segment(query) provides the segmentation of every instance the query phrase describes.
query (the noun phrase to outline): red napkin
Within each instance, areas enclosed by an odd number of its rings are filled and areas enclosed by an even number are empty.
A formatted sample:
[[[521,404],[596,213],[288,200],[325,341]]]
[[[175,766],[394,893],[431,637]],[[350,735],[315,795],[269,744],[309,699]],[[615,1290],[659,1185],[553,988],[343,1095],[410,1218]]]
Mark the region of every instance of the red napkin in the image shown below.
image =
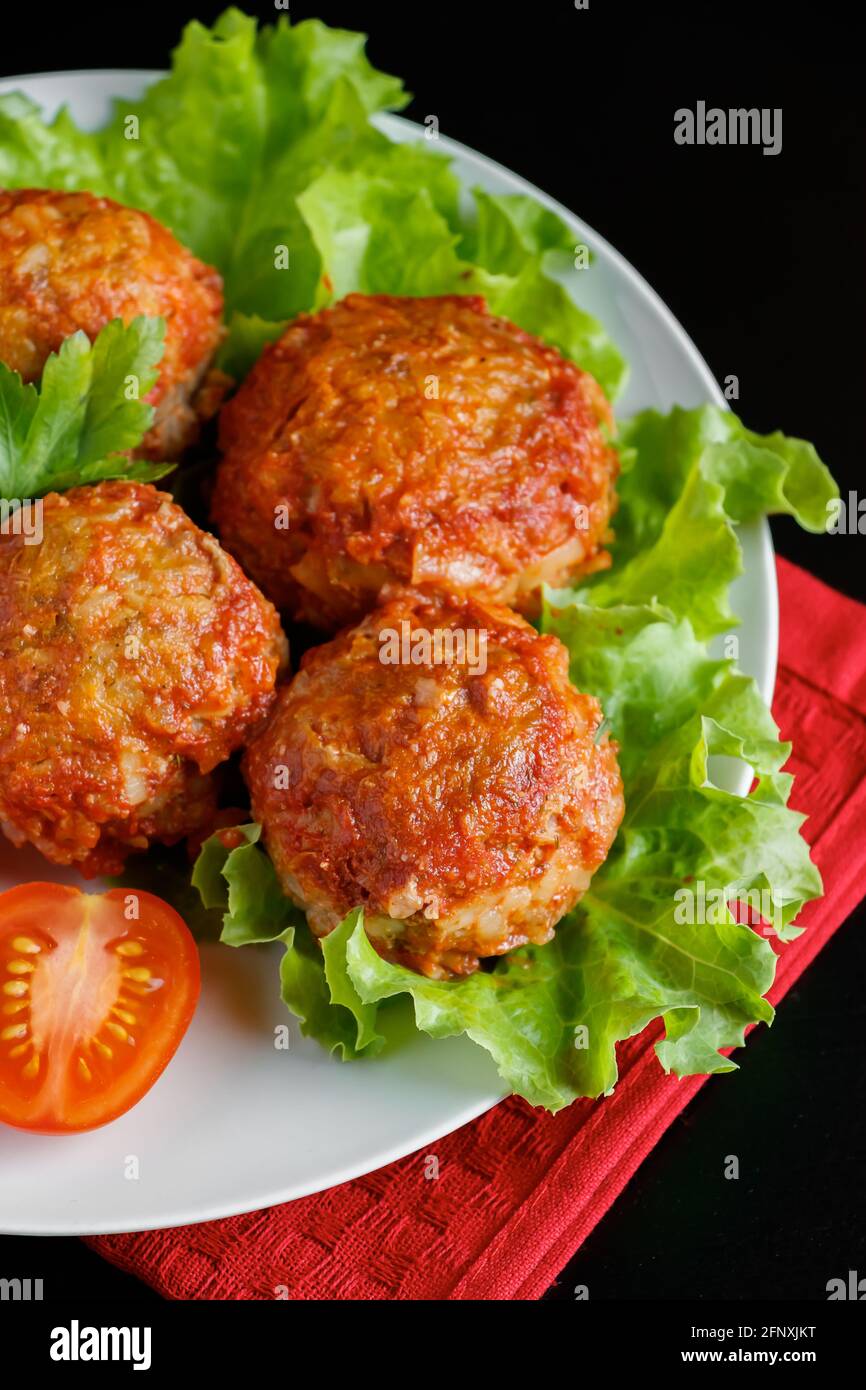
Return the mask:
[[[90,1239],[93,1249],[172,1299],[406,1299],[533,1299],[542,1295],[622,1190],[646,1154],[708,1078],[666,1078],[653,1053],[656,1026],[620,1047],[621,1080],[611,1098],[580,1102],[553,1117],[513,1097],[461,1130],[427,1147],[439,1159],[439,1179],[425,1179],[424,1153],[417,1153],[372,1174],[320,1194],[249,1215],[175,1229]],[[805,830],[824,878],[826,897],[802,914],[808,931],[782,950],[771,1000],[777,1003],[863,896],[866,850],[866,632],[863,607],[780,559],[781,641],[774,713],[784,736],[795,743],[789,767],[796,775],[792,804],[809,815]]]

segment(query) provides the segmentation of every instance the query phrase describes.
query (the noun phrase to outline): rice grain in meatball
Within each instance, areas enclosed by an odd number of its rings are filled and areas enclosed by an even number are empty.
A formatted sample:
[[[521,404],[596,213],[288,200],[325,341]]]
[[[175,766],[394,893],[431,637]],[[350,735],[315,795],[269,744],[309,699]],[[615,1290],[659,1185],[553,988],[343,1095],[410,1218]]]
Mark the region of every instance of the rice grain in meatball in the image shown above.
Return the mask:
[[[216,803],[210,771],[230,755],[268,712],[286,649],[276,614],[214,538],[200,531],[168,496],[147,485],[117,481],[46,496],[43,503],[41,544],[29,544],[23,535],[0,534],[0,826],[15,844],[32,843],[54,863],[75,865],[86,874],[119,872],[128,851],[146,848],[150,839],[175,840],[208,824]]]
[[[155,459],[176,459],[198,434],[200,418],[215,410],[221,394],[222,374],[214,374],[205,382],[210,362],[222,336],[222,281],[217,271],[199,261],[151,216],[90,193],[25,189],[0,192],[0,360],[28,381],[38,380],[49,355],[58,350],[66,337],[82,329],[92,341],[109,321],[119,318],[128,323],[138,315],[161,316],[166,320],[165,347],[157,382],[147,399],[156,410],[155,422],[137,453]]]
[[[313,932],[325,936],[354,906],[364,907],[367,932],[381,955],[433,977],[464,975],[476,970],[480,959],[549,940],[558,921],[575,905],[609,851],[624,810],[615,744],[597,736],[602,714],[598,702],[569,684],[567,651],[555,636],[542,636],[513,611],[476,600],[397,590],[357,626],[304,656],[299,674],[280,693],[272,715],[243,757],[253,810],[285,893],[307,911]]]
[[[608,444],[611,410],[597,382],[553,348],[488,311],[483,299],[473,296],[405,298],[353,294],[326,311],[299,317],[261,359],[220,418],[222,459],[212,511],[223,542],[276,605],[298,619],[330,631],[369,612],[386,581],[464,592],[533,613],[541,583],[564,584],[576,575],[609,563],[604,545],[615,500],[616,454]]]

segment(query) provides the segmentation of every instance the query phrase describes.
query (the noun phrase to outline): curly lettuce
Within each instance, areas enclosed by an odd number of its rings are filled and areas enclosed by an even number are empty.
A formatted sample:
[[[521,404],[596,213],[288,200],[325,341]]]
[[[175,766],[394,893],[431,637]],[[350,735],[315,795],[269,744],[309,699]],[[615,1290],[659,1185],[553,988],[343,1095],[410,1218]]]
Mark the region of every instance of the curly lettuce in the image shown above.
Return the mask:
[[[476,191],[464,206],[449,160],[424,143],[394,144],[370,120],[383,110],[398,110],[410,99],[399,80],[375,70],[364,56],[365,37],[309,20],[293,25],[286,16],[260,30],[255,19],[229,8],[210,29],[195,20],[185,28],[169,74],[137,101],[118,99],[103,129],[81,132],[65,109],[46,124],[35,104],[19,93],[0,97],[0,187],[37,186],[89,190],[152,213],[224,277],[230,332],[220,363],[240,377],[288,319],[353,289],[406,294],[487,293],[492,308],[551,342],[595,374],[612,398],[624,384],[627,365],[597,320],[580,310],[548,270],[558,257],[573,253],[573,235],[558,217],[523,196],[498,198]]]
[[[699,637],[706,637],[729,630],[735,620],[728,601],[729,586],[742,570],[742,553],[734,527],[769,514],[789,514],[810,532],[826,530],[829,503],[839,494],[834,481],[811,444],[777,432],[763,437],[747,429],[735,414],[710,404],[690,411],[677,407],[665,415],[653,410],[644,411],[622,426],[618,441],[624,471],[618,485],[620,504],[616,517],[613,568],[590,588],[594,604],[631,603],[656,598],[679,616],[688,617]]]
[[[375,1031],[376,1007],[360,998],[343,965],[346,944],[363,918],[359,911],[353,912],[318,947],[307,928],[304,916],[282,893],[273,865],[258,843],[261,826],[250,824],[214,834],[204,843],[191,876],[205,910],[222,913],[221,942],[235,947],[277,941],[286,947],[281,964],[281,995],[287,1007],[299,1021],[303,1033],[314,1037],[331,1052],[338,1051],[344,1060],[378,1051],[385,1040]]]

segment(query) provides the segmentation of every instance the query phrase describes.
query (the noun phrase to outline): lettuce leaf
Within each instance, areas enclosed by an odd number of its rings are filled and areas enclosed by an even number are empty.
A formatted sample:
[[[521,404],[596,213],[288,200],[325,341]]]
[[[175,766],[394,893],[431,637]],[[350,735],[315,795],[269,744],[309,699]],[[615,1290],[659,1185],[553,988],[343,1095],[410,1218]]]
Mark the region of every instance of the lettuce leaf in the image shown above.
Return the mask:
[[[618,488],[620,503],[614,522],[613,568],[585,590],[597,605],[643,602],[654,598],[690,621],[701,638],[729,630],[737,621],[728,604],[729,585],[742,570],[741,549],[734,527],[768,514],[790,514],[806,529],[817,533],[826,530],[829,502],[839,494],[835,483],[811,444],[776,433],[763,437],[747,429],[734,414],[710,404],[690,411],[677,407],[665,416],[652,409],[640,413],[621,428],[618,441],[624,467]]]
[[[23,383],[21,377],[0,362],[0,499],[35,499],[50,491],[111,478],[152,481],[171,471],[172,465],[130,459],[123,451],[136,447],[153,420],[153,408],[143,400],[156,381],[156,367],[163,353],[164,320],[139,317],[126,327],[118,318],[105,326],[93,344],[82,331],[68,337],[45,364],[40,386]]]
[[[573,235],[553,214],[521,195],[493,196],[475,189],[474,196],[483,213],[486,227],[501,207],[512,241],[505,251],[488,232],[470,239],[478,261],[461,251],[461,233],[436,206],[429,190],[413,179],[404,184],[367,173],[329,171],[317,179],[297,200],[324,269],[314,307],[332,302],[353,290],[398,295],[483,294],[491,311],[511,320],[553,344],[595,376],[612,398],[625,385],[626,365],[597,321],[578,307],[561,284],[546,272],[547,253],[573,244]]]
[[[492,272],[518,276],[529,258],[549,251],[558,251],[572,257],[575,250],[575,236],[559,217],[532,199],[521,195],[492,195],[480,189],[474,191],[475,213],[473,224],[466,231],[461,248],[461,254]]]
[[[342,965],[346,940],[355,929],[360,913],[350,913],[342,924],[325,940],[321,949],[311,936],[303,914],[282,893],[273,865],[258,843],[262,827],[251,824],[213,834],[203,845],[193,871],[192,882],[207,910],[223,912],[220,941],[234,947],[276,941],[285,946],[280,968],[281,996],[289,1011],[299,1020],[302,1033],[315,1037],[324,1047],[348,1060],[365,1052],[373,1056],[385,1042],[375,1029],[376,1009],[361,999]]]
[[[264,342],[276,336],[287,319],[351,288],[399,293],[490,292],[492,308],[555,343],[594,373],[612,397],[624,383],[627,366],[598,323],[578,309],[547,269],[548,258],[570,249],[573,236],[561,220],[529,198],[477,196],[466,208],[448,160],[426,144],[393,144],[369,120],[377,111],[400,109],[409,98],[398,79],[376,71],[364,56],[364,37],[308,19],[292,26],[285,15],[261,30],[253,18],[229,8],[210,29],[195,20],[185,28],[168,76],[151,87],[140,101],[117,100],[106,126],[94,132],[80,132],[66,110],[46,125],[36,105],[19,93],[0,97],[0,187],[41,186],[90,190],[152,213],[224,277],[230,332],[219,363],[239,375],[248,369]],[[363,262],[364,273],[353,280],[346,269]],[[405,226],[392,222],[404,208],[409,219]]]

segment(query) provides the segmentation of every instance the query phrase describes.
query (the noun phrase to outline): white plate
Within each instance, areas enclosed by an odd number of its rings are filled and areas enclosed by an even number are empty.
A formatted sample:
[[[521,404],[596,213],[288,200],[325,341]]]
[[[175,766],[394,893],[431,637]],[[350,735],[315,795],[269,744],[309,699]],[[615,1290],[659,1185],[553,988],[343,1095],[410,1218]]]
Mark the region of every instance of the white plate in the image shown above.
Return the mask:
[[[278,948],[235,951],[214,945],[203,949],[203,999],[189,1032],[166,1074],[132,1112],[105,1129],[77,1137],[43,1138],[0,1127],[0,1232],[57,1235],[130,1231],[207,1220],[263,1207],[328,1188],[427,1145],[486,1110],[502,1096],[502,1085],[485,1053],[463,1038],[435,1042],[410,1032],[407,1043],[369,1063],[341,1064],[292,1029],[289,1051],[274,1049],[274,1028],[288,1020],[278,996]],[[591,270],[572,273],[576,299],[601,319],[631,364],[631,386],[617,408],[622,415],[643,407],[724,403],[708,368],[670,312],[628,263],[578,218],[506,169],[443,137],[437,147],[453,156],[461,179],[494,192],[528,192],[560,214],[597,255]],[[743,668],[756,677],[766,699],[772,695],[777,647],[777,595],[769,528],[763,524],[741,530],[746,571],[734,587],[733,607],[741,618],[740,657]],[[112,94],[136,98],[159,74],[130,71],[97,71],[12,78],[0,82],[0,93],[21,89],[41,104],[48,117],[66,102],[78,122],[93,126],[104,120]],[[81,880],[52,868],[34,851],[15,851],[4,843],[0,851],[0,889],[31,879]],[[380,127],[397,140],[421,139],[422,129],[398,117],[384,117]],[[139,1177],[129,1178],[135,1158]]]

